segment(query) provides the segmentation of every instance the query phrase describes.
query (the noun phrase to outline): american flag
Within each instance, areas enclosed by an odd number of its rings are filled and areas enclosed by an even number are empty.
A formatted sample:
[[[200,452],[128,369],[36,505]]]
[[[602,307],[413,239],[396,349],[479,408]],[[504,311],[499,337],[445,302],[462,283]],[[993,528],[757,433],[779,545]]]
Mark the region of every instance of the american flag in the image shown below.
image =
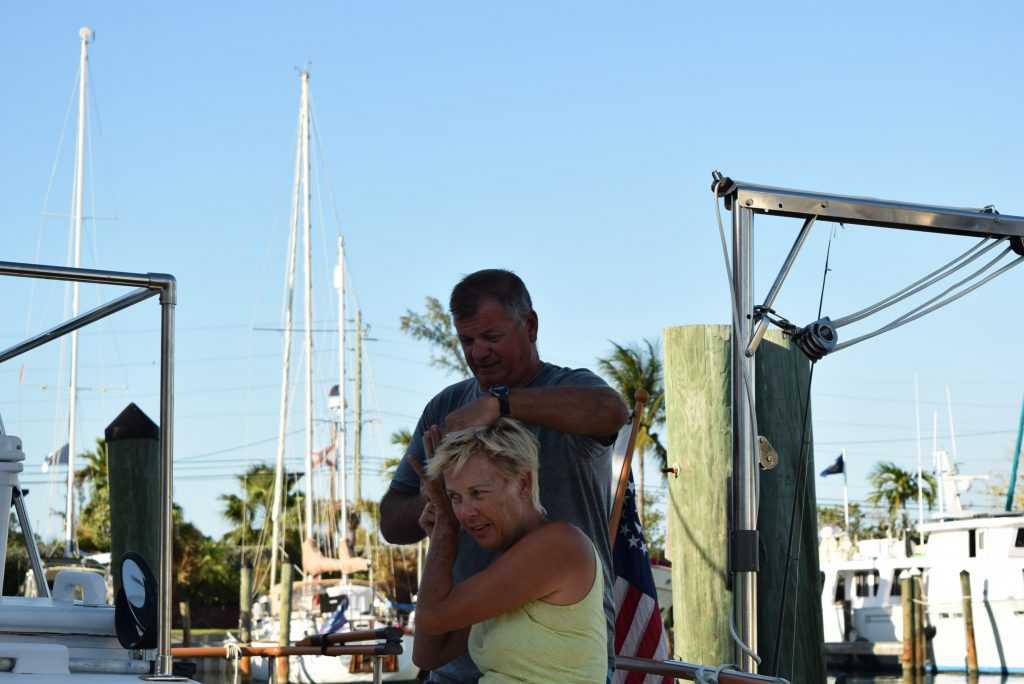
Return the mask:
[[[647,553],[646,539],[638,517],[635,502],[635,486],[631,471],[613,552],[615,615],[615,651],[617,655],[660,660],[669,658],[667,643],[657,601],[657,595]],[[612,684],[671,684],[672,678],[615,669]]]

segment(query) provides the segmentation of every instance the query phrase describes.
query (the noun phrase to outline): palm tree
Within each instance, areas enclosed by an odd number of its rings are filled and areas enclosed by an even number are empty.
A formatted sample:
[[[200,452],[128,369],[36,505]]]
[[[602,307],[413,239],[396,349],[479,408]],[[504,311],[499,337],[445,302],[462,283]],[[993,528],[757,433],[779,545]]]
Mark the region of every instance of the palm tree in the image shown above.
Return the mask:
[[[868,476],[873,489],[868,498],[869,503],[876,505],[883,503],[886,507],[887,523],[890,530],[895,530],[899,525],[904,531],[910,526],[906,510],[906,504],[916,499],[918,495],[918,480],[916,474],[902,469],[892,462],[878,462]],[[926,473],[922,473],[922,497],[931,509],[936,501],[936,483],[934,477]]]
[[[254,544],[270,522],[275,474],[274,466],[264,463],[250,465],[245,473],[235,476],[242,489],[242,497],[235,494],[221,494],[218,499],[224,504],[223,517],[233,524],[234,528],[225,535],[225,541],[237,545]],[[299,497],[294,491],[294,487],[301,475],[297,473],[286,473],[284,484],[285,495],[282,509],[287,510],[297,504]]]
[[[78,454],[78,463],[83,464],[76,470],[74,478],[80,492],[87,497],[79,508],[81,512],[77,532],[78,543],[81,548],[98,551],[108,551],[110,547],[111,530],[110,519],[109,483],[106,444],[104,439],[97,437],[95,450]]]
[[[645,339],[642,344],[621,345],[612,341],[613,349],[608,356],[598,359],[598,366],[601,372],[609,378],[613,387],[619,392],[629,407],[635,403],[635,393],[642,388],[648,392],[649,398],[640,421],[635,447],[638,463],[637,487],[643,493],[643,474],[644,456],[649,450],[654,452],[662,469],[667,465],[667,452],[653,428],[665,424],[663,369],[659,345]],[[638,496],[638,514],[643,520],[643,497]]]
[[[412,432],[407,428],[401,428],[394,431],[390,436],[390,443],[401,448],[403,455],[407,449],[412,439]],[[401,460],[402,456],[395,458],[386,458],[382,466],[382,474],[389,479],[393,479],[396,470]]]

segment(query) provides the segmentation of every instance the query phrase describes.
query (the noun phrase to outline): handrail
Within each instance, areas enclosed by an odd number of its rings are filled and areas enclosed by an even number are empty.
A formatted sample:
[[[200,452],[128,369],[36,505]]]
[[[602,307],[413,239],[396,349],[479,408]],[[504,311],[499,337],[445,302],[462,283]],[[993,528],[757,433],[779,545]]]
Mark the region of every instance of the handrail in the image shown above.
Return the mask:
[[[404,634],[403,630],[398,627],[389,626],[372,630],[362,630],[324,635],[310,635],[295,643],[295,646],[303,647],[307,646],[322,647],[325,643],[329,645],[364,641],[385,639],[389,642],[399,642]]]
[[[170,643],[171,616],[172,506],[174,414],[173,404],[174,382],[174,311],[177,301],[177,284],[173,275],[158,273],[134,273],[0,261],[0,275],[122,286],[134,286],[139,288],[93,310],[80,315],[44,333],[2,352],[2,360],[8,360],[26,351],[158,294],[161,311],[160,328],[160,441],[159,566],[156,570],[158,613],[157,622],[156,677],[172,676],[173,668]]]
[[[364,655],[369,656],[394,655],[401,654],[403,649],[400,643],[387,641],[378,643],[356,646],[332,646],[325,649],[311,646],[265,646],[197,647],[176,647],[171,649],[172,656],[187,658],[227,658],[237,656],[242,657],[251,657],[258,656],[267,657]]]

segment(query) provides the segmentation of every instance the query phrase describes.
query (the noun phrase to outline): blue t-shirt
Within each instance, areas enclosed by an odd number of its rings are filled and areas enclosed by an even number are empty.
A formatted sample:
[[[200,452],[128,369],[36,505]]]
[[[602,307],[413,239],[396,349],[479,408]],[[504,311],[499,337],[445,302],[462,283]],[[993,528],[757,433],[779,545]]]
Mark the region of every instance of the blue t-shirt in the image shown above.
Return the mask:
[[[541,502],[551,520],[570,522],[585,532],[595,545],[602,562],[605,592],[604,605],[609,631],[609,659],[613,657],[613,630],[614,608],[610,589],[613,585],[611,574],[611,550],[608,532],[611,483],[611,448],[587,436],[566,434],[524,423],[540,442],[539,490]],[[442,428],[449,413],[484,395],[475,379],[471,378],[445,388],[428,403],[417,425],[405,456],[396,471],[391,488],[407,494],[419,494],[420,480],[406,460],[412,456],[424,464],[423,434],[434,423]],[[540,371],[525,387],[583,386],[608,389],[608,385],[588,369],[571,369],[544,363]],[[453,580],[458,582],[485,568],[496,554],[481,549],[467,533],[461,531],[458,554],[453,570]],[[465,684],[478,681],[479,672],[467,653],[432,672],[433,680],[450,684]]]

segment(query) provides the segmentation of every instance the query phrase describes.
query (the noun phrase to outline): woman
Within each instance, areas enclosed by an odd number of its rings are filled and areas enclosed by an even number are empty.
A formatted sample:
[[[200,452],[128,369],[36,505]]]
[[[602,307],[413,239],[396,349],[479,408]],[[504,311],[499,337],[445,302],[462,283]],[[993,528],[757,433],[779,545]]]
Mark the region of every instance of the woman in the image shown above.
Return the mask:
[[[511,681],[546,682],[605,682],[607,674],[606,622],[603,609],[603,578],[597,552],[588,537],[572,524],[547,520],[538,493],[538,443],[532,434],[515,421],[504,417],[491,426],[479,426],[449,434],[442,441],[436,426],[427,440],[427,471],[414,464],[422,479],[424,492],[429,500],[420,522],[431,537],[418,597],[413,659],[420,668],[432,669],[467,650],[483,674],[481,684]],[[452,570],[458,546],[460,526],[481,548],[499,552],[487,569],[456,584]]]

